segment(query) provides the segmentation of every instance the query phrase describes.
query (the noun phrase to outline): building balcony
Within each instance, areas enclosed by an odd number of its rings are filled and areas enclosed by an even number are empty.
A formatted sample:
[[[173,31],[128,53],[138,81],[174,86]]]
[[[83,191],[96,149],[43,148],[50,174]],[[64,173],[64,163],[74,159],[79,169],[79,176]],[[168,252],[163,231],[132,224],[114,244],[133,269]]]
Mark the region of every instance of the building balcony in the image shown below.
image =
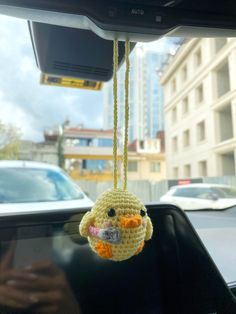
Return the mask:
[[[104,159],[102,160],[109,159],[113,159],[113,148],[111,147],[96,147],[92,146],[84,147],[75,147],[67,146],[65,147],[64,148],[64,155],[66,158],[77,159]],[[118,151],[118,158],[121,159],[121,153],[122,152]]]
[[[221,142],[216,145],[215,144],[214,151],[216,153],[222,153],[227,152],[232,150],[233,151],[236,147],[236,139],[234,138],[230,138],[232,139],[229,139],[225,141]]]

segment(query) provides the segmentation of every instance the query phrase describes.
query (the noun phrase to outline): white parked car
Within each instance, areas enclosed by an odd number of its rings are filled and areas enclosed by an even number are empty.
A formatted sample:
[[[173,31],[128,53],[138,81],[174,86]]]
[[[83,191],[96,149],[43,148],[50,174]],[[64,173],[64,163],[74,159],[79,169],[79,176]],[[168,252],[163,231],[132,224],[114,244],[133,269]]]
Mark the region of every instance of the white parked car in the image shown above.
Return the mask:
[[[93,203],[87,196],[67,175],[63,170],[56,166],[36,162],[22,161],[0,161],[0,216],[5,215],[31,213],[53,210],[60,210],[84,208],[93,206]]]
[[[166,194],[161,197],[161,201],[175,204],[184,210],[214,209],[214,210],[227,208],[236,205],[236,188],[229,186],[225,185],[209,184],[188,184],[190,185],[175,186],[170,189]]]

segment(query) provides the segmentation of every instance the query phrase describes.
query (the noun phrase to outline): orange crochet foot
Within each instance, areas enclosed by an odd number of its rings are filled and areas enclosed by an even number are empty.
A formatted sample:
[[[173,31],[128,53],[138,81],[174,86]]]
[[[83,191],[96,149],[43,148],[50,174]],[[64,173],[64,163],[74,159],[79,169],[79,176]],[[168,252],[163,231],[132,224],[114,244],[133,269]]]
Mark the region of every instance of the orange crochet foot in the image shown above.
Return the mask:
[[[110,244],[107,244],[101,241],[96,244],[95,249],[100,257],[107,259],[112,258],[112,248]]]
[[[144,245],[144,241],[143,241],[136,252],[135,255],[139,255],[137,254],[141,253],[142,249],[143,251]]]

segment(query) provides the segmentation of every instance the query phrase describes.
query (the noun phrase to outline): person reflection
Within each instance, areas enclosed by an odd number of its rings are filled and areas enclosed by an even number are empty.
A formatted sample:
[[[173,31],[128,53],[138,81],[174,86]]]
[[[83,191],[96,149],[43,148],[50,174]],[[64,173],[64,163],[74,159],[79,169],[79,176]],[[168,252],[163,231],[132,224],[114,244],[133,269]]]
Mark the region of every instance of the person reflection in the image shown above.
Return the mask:
[[[2,257],[0,261],[0,313],[12,313],[53,314],[63,314],[67,313],[74,314],[80,314],[81,311],[63,271],[51,262],[45,261],[30,265],[23,269],[15,269],[12,267],[14,254],[15,242],[12,241]]]

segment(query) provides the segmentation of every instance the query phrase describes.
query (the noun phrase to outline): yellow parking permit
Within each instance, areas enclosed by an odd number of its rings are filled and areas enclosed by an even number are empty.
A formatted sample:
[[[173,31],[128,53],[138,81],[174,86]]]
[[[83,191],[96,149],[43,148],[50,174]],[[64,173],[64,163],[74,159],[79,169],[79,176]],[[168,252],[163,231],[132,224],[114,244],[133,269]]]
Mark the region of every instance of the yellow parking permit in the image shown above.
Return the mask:
[[[99,91],[101,90],[103,86],[103,82],[86,80],[69,77],[64,77],[49,75],[41,73],[40,83],[43,85],[55,86],[62,87],[66,87],[84,89],[90,90]]]

